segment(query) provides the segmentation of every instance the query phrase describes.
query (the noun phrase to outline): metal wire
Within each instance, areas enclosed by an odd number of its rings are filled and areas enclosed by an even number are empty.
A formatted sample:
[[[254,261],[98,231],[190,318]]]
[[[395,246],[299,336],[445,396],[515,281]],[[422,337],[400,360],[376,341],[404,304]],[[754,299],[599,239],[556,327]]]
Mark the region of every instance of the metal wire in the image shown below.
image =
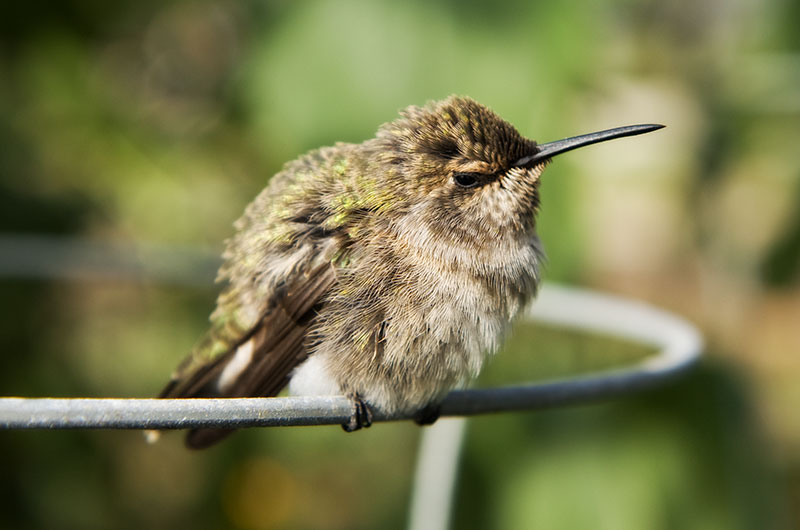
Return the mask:
[[[216,271],[220,264],[219,251],[194,247],[137,242],[126,243],[95,240],[96,239],[43,235],[0,233],[0,278],[26,278],[50,280],[54,279],[87,282],[129,282],[150,281],[158,283],[196,287],[212,287]]]
[[[529,316],[535,320],[603,332],[636,340],[662,348],[656,355],[626,369],[564,380],[499,388],[453,391],[442,401],[441,416],[461,416],[513,410],[550,408],[606,398],[650,387],[686,369],[697,359],[703,342],[696,330],[678,318],[645,305],[573,289],[551,287],[544,289]],[[342,396],[309,397],[210,399],[108,399],[86,398],[0,398],[0,429],[179,429],[195,427],[236,427],[341,424],[352,414],[352,403]],[[409,420],[410,415],[387,416],[376,412],[375,421]]]
[[[676,316],[642,303],[589,291],[562,287],[549,286],[543,289],[528,316],[540,322],[587,331],[599,332],[656,347],[659,353],[627,369],[560,381],[487,391],[473,391],[470,412],[484,412],[527,408],[531,409],[560,406],[597,400],[640,390],[664,382],[691,367],[698,359],[703,347],[702,337],[695,327]],[[448,528],[456,482],[460,448],[463,443],[466,417],[450,423],[438,423],[423,431],[412,493],[409,522],[409,530],[444,530]],[[468,397],[461,394],[459,400]]]
[[[689,369],[698,359],[704,343],[696,328],[678,317],[644,304],[583,290],[546,286],[526,317],[536,321],[617,336],[659,348],[657,354],[627,368],[563,380],[499,388],[451,391],[441,405],[441,416],[461,416],[504,411],[550,408],[605,399],[655,386]],[[178,429],[196,427],[232,427],[343,424],[353,413],[353,404],[343,396],[313,397],[215,399],[166,399],[0,398],[0,429]],[[88,281],[155,279],[162,282],[202,286],[216,263],[216,257],[190,249],[180,252],[156,246],[139,247],[139,252],[91,242],[0,235],[0,276],[20,276]],[[465,418],[440,422],[423,432],[411,503],[410,528],[414,530],[442,530],[448,527],[465,424]],[[375,421],[408,420],[408,415],[386,416],[376,412]],[[185,273],[191,270],[201,272],[195,275]]]

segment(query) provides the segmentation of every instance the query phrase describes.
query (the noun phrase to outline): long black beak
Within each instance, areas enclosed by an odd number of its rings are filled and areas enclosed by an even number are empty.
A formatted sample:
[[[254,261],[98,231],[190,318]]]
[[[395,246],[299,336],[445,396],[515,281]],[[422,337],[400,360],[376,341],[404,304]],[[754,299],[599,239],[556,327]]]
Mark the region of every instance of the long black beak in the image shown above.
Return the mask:
[[[655,124],[643,124],[621,127],[587,134],[538,145],[538,150],[535,154],[524,157],[516,161],[512,166],[519,167],[530,167],[554,156],[577,148],[622,137],[639,135],[661,129],[665,125]]]

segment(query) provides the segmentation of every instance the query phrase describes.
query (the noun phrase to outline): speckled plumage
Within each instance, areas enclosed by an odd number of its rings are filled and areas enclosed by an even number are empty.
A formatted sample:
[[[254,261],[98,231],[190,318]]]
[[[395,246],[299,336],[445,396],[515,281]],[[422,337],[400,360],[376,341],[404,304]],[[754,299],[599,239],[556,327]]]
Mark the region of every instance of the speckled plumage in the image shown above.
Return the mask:
[[[211,317],[211,331],[176,372],[162,397],[276,395],[294,373],[300,374],[294,387],[308,393],[311,379],[325,379],[319,391],[359,395],[369,406],[388,412],[419,410],[478,374],[486,355],[497,350],[510,323],[536,292],[542,253],[535,229],[539,178],[545,162],[528,167],[513,167],[514,161],[537,152],[536,143],[522,137],[514,128],[485,107],[468,98],[452,97],[423,107],[408,107],[399,119],[382,126],[375,137],[360,144],[341,144],[317,150],[288,163],[246,210],[227,246],[219,278],[226,283]],[[216,440],[213,430],[200,430],[189,436],[189,445],[204,446]],[[456,179],[477,179],[474,186],[462,186]],[[310,354],[314,363],[302,365]]]

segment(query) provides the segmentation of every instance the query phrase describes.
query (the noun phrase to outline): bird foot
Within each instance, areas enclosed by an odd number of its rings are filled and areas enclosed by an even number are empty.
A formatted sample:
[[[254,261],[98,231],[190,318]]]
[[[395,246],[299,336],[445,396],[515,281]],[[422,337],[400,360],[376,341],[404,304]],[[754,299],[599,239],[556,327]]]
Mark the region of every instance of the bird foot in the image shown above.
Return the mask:
[[[352,432],[364,428],[370,427],[373,420],[373,414],[371,409],[358,393],[354,393],[349,396],[353,403],[354,407],[354,411],[352,415],[346,423],[342,424],[342,428],[347,432]]]
[[[437,403],[438,404],[430,404],[419,410],[414,416],[414,422],[421,426],[433,424],[438,420],[441,412],[441,405]]]

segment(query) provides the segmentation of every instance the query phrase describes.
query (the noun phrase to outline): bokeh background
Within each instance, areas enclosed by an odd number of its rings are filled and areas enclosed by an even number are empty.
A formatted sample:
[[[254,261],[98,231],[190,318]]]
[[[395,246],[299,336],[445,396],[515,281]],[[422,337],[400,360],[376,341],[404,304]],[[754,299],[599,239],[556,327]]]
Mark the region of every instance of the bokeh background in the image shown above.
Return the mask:
[[[642,299],[684,315],[702,328],[709,344],[706,359],[697,371],[668,387],[614,402],[565,410],[484,417],[470,422],[454,511],[456,528],[729,529],[800,528],[800,54],[800,4],[797,0],[500,2],[456,1],[357,2],[31,1],[0,6],[0,230],[4,240],[2,264],[72,237],[126,248],[218,251],[244,207],[285,162],[318,145],[366,140],[401,108],[458,93],[486,103],[531,138],[545,141],[630,123],[665,123],[662,132],[573,152],[550,166],[543,184],[540,230],[550,258],[545,281],[570,283]],[[187,452],[176,434],[151,447],[135,432],[0,432],[0,528],[400,528],[404,527],[419,428],[395,423],[345,437],[337,427],[249,430],[204,453]],[[212,272],[202,268],[165,278],[76,272],[71,280],[48,279],[31,265],[0,279],[0,396],[152,396],[203,330],[215,296]],[[644,352],[609,339],[523,325],[480,384],[499,384],[595,369]],[[144,267],[159,255],[142,251]]]

